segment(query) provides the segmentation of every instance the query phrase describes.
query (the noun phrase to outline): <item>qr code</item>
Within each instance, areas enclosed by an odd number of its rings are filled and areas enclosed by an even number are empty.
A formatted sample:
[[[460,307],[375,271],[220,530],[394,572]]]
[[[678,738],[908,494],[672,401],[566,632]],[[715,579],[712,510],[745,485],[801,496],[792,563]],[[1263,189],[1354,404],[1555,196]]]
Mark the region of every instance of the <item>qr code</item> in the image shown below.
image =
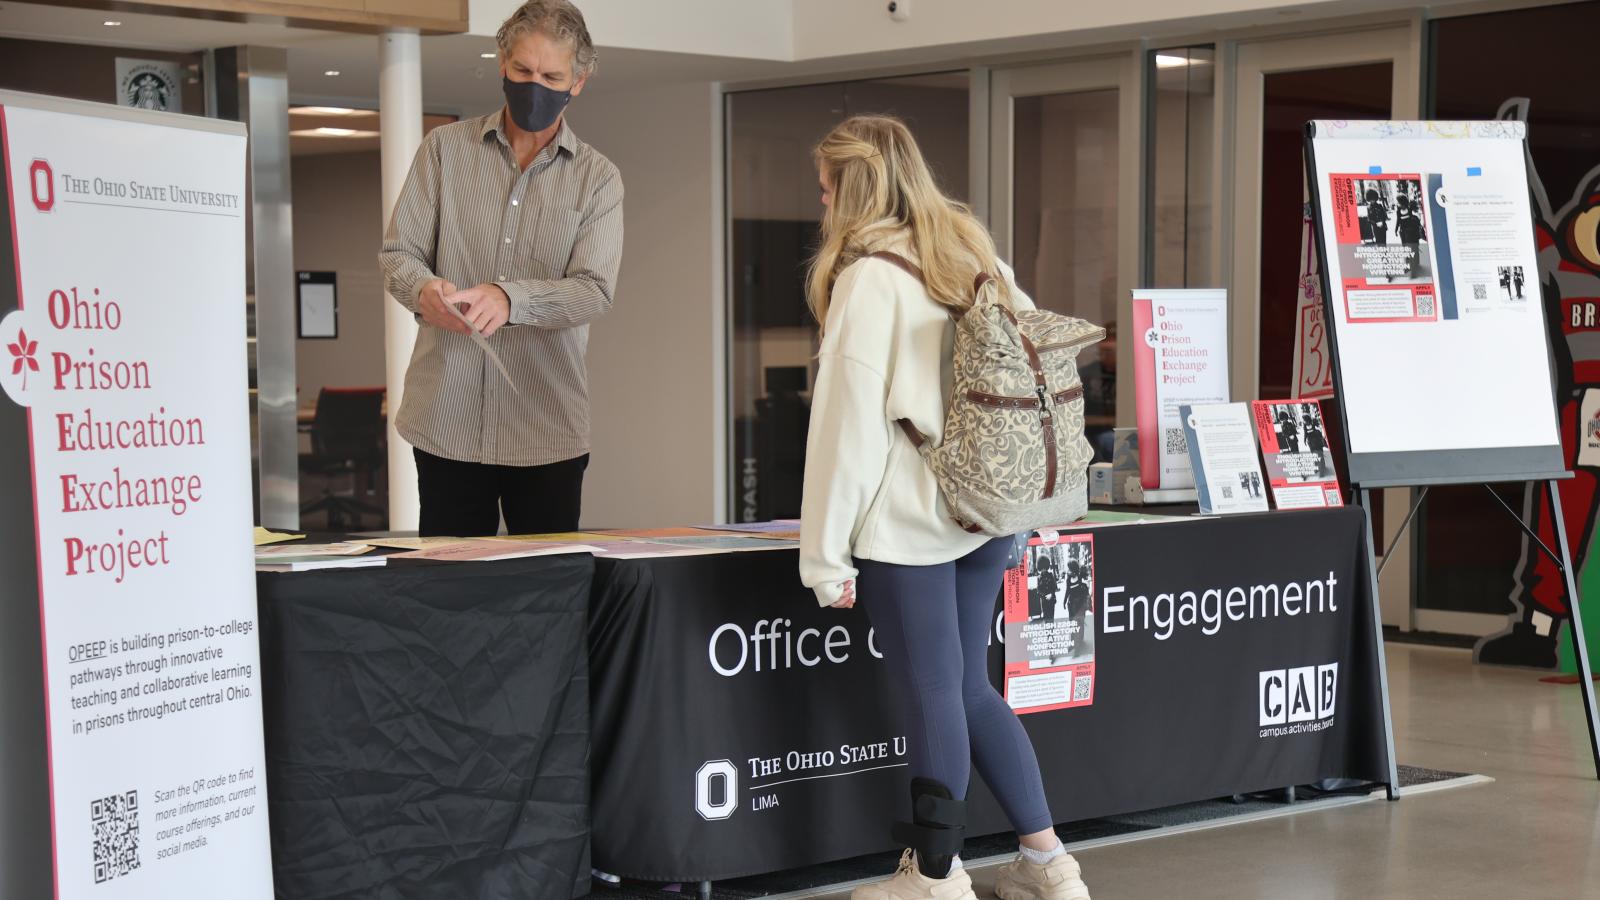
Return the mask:
[[[1073,702],[1089,701],[1092,695],[1092,687],[1093,677],[1091,673],[1074,676],[1073,683]]]
[[[1187,454],[1188,451],[1185,432],[1182,428],[1170,428],[1165,431],[1165,444],[1166,452],[1170,454]]]
[[[1488,293],[1487,285],[1482,283],[1476,283],[1472,285],[1473,300],[1486,300]]]
[[[1228,500],[1233,499],[1233,488],[1228,485],[1221,486],[1221,494],[1223,499]]]
[[[1435,303],[1433,295],[1429,294],[1424,294],[1417,297],[1417,315],[1421,318],[1430,318],[1434,317]]]
[[[134,790],[92,801],[90,810],[93,833],[93,857],[94,879],[97,884],[129,874],[140,867],[139,851],[139,809],[138,792]]]

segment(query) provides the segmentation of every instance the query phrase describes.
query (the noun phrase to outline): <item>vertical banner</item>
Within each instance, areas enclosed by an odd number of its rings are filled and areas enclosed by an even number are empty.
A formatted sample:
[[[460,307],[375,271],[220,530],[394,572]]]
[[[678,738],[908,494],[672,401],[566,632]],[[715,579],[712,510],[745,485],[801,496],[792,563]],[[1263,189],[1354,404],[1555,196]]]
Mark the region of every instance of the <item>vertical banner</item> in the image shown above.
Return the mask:
[[[51,814],[53,879],[57,898],[272,898],[254,586],[245,314],[245,138],[241,126],[0,93],[0,140],[6,177],[5,239],[13,264],[0,291],[0,337],[7,349],[0,384],[26,417],[5,417],[27,435],[6,442],[28,447],[28,459],[6,460],[16,477],[31,477],[33,508],[5,510],[8,540],[34,540],[36,572],[3,573],[9,583],[38,583],[37,597],[8,597],[8,601],[37,603],[43,655]]]
[[[1139,336],[1134,345],[1136,416],[1139,433],[1141,482],[1149,501],[1151,491],[1193,490],[1194,484],[1179,406],[1224,403],[1229,401],[1226,291],[1221,289],[1198,290],[1136,290],[1132,292],[1135,333]]]
[[[1093,704],[1095,664],[1095,570],[1093,534],[1084,532],[1063,534],[1043,530],[1031,536],[1022,565],[1007,571],[1004,587],[1005,700],[1021,715]]]

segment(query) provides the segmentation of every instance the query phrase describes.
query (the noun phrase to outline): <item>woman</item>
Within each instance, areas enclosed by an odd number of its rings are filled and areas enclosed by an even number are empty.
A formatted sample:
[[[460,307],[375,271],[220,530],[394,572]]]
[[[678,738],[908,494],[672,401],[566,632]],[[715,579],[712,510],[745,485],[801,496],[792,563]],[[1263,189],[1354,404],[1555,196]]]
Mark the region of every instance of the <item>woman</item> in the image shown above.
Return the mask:
[[[856,890],[856,900],[973,899],[971,881],[957,858],[965,825],[965,796],[974,763],[1020,835],[1021,855],[1000,871],[997,891],[1004,900],[1089,900],[1077,866],[1053,831],[1035,753],[1017,717],[988,681],[987,643],[1012,539],[969,534],[951,520],[929,469],[897,421],[905,419],[936,445],[941,439],[952,366],[953,320],[972,306],[974,281],[981,271],[992,278],[985,287],[1014,309],[1033,308],[996,257],[992,239],[963,205],[942,195],[909,131],[898,119],[862,116],[846,120],[822,140],[815,153],[824,207],[821,245],[809,277],[808,300],[823,330],[808,442],[801,531],[801,576],[823,605],[849,609],[859,598],[872,624],[906,719],[912,780],[909,823],[895,825],[895,839],[910,845],[893,879]]]

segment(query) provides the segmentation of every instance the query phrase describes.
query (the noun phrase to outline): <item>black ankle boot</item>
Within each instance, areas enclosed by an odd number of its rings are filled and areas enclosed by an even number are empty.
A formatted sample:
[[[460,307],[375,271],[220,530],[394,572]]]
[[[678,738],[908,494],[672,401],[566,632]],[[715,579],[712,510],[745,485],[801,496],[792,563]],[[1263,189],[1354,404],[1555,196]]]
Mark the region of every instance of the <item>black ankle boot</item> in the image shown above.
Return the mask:
[[[929,878],[948,878],[954,856],[960,852],[963,844],[966,815],[966,802],[955,800],[946,785],[932,779],[914,778],[911,783],[913,819],[911,823],[896,823],[893,828],[894,839],[915,849],[920,873]]]

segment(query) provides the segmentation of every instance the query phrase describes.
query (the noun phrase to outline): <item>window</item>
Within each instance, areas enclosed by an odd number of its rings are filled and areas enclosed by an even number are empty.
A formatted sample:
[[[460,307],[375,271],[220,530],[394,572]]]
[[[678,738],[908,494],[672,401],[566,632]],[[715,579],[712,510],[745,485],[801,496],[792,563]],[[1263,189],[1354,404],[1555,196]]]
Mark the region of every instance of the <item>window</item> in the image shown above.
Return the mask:
[[[964,200],[968,193],[970,75],[962,72],[734,93],[727,97],[730,331],[731,520],[741,523],[799,516],[811,385],[814,377],[817,329],[805,301],[804,282],[822,211],[811,150],[829,129],[852,114],[893,114],[908,122],[945,192]]]

